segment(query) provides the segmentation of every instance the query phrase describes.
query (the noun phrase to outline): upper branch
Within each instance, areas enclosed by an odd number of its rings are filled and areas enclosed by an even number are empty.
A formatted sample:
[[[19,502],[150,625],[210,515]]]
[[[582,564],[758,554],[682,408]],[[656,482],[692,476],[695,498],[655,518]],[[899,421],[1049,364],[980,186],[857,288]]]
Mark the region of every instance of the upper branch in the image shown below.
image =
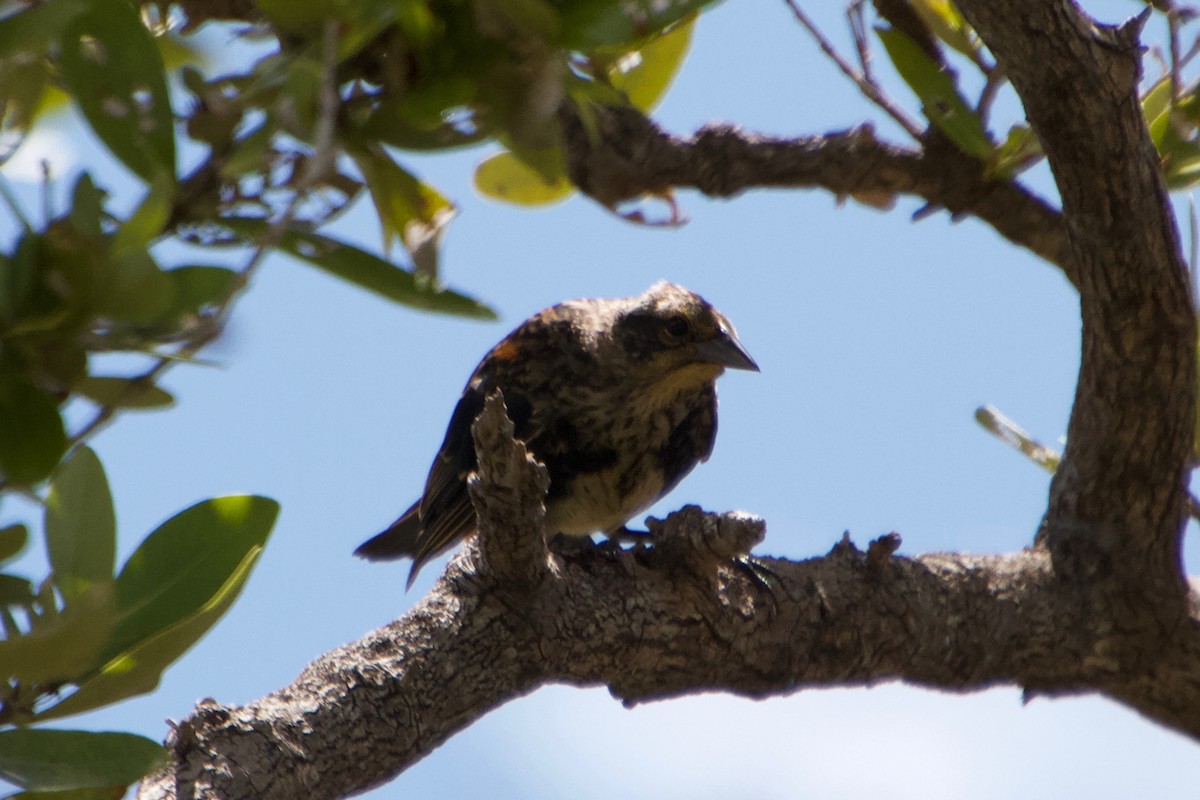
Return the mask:
[[[593,107],[589,113],[591,128],[584,127],[569,111],[562,114],[570,179],[582,191],[608,207],[649,194],[663,193],[675,187],[691,187],[715,197],[729,197],[751,188],[824,188],[841,197],[852,196],[876,206],[888,206],[897,195],[911,194],[954,214],[976,216],[1009,240],[1061,268],[1070,281],[1076,284],[1075,269],[1059,212],[1017,182],[985,179],[983,163],[951,149],[939,149],[936,155],[880,142],[867,124],[848,131],[810,137],[782,138],[749,134],[729,125],[708,125],[688,139],[669,135],[633,108]]]

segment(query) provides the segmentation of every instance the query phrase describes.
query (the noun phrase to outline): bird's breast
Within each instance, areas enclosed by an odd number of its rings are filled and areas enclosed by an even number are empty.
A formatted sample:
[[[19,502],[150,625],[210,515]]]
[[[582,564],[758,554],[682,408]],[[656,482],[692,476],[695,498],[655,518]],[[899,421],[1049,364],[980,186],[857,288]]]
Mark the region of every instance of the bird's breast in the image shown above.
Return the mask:
[[[547,505],[547,527],[568,534],[586,534],[598,531],[613,531],[655,503],[681,476],[666,473],[667,456],[681,441],[677,428],[690,422],[698,405],[712,404],[711,389],[678,384],[669,392],[659,387],[597,387],[569,389],[544,429],[558,431],[546,441],[541,453],[533,448],[550,472],[551,485]],[[693,453],[682,471],[689,471],[702,454]],[[562,448],[569,439],[570,448]]]
[[[599,531],[615,531],[637,514],[653,505],[664,489],[661,472],[631,463],[623,463],[596,472],[571,476],[566,492],[547,502],[547,529],[573,535],[584,535]]]

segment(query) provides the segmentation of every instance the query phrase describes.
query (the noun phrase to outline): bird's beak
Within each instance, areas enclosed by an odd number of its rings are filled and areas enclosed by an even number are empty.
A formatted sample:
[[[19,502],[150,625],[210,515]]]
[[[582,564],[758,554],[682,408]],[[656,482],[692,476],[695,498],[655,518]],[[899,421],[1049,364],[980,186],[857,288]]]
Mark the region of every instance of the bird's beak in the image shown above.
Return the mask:
[[[707,341],[700,343],[696,348],[697,354],[701,360],[733,369],[742,369],[756,372],[760,371],[759,367],[741,343],[734,332],[722,326],[717,335]]]

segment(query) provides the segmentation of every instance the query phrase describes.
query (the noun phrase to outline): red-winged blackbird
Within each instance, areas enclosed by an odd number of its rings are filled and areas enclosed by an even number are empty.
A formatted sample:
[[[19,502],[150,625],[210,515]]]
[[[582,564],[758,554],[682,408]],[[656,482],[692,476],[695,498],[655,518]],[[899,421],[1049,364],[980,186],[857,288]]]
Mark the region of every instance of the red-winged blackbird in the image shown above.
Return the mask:
[[[422,565],[475,531],[476,521],[465,483],[477,464],[471,426],[491,392],[501,389],[517,436],[547,469],[550,481],[546,504],[546,529],[567,534],[622,533],[626,522],[670,491],[699,462],[708,459],[715,440],[717,403],[715,381],[726,367],[759,371],[726,318],[699,296],[672,283],[660,282],[636,298],[567,301],[534,315],[497,344],[476,367],[454,412],[420,499],[387,529],[361,545],[354,554],[373,561],[411,557],[410,587]]]

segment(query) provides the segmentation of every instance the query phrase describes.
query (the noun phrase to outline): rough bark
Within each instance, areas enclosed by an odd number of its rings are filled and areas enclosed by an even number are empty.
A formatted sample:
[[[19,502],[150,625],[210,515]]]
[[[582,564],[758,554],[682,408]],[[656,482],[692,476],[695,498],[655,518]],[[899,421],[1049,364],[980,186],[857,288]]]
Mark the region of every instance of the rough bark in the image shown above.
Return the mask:
[[[956,217],[973,216],[993,227],[1000,235],[1060,268],[1071,282],[1076,283],[1076,272],[1060,213],[1017,181],[986,180],[984,164],[957,151],[940,149],[935,154],[879,141],[869,125],[819,136],[787,138],[751,134],[730,125],[709,125],[687,139],[667,134],[634,109],[608,108],[592,111],[592,122],[603,134],[595,140],[571,114],[563,114],[570,178],[581,190],[608,207],[647,195],[661,194],[673,188],[693,188],[713,197],[732,197],[749,189],[825,189],[841,197],[852,197],[874,207],[888,207],[900,194],[920,197],[931,207],[944,208]]]
[[[467,545],[428,597],[402,619],[314,662],[289,686],[245,707],[229,708],[206,700],[168,737],[174,762],[143,785],[139,797],[251,798],[337,797],[387,781],[488,710],[550,682],[606,687],[628,705],[707,689],[758,697],[818,686],[861,685],[895,679],[958,692],[1014,683],[1036,692],[1128,691],[1128,676],[1096,656],[1083,592],[1058,577],[1046,548],[993,557],[938,553],[911,559],[890,557],[896,542],[888,536],[864,554],[845,537],[826,556],[798,563],[767,559],[768,577],[738,558],[766,532],[762,520],[743,514],[712,515],[688,506],[653,527],[657,544],[654,551],[557,555],[540,546],[544,481],[495,402],[480,419],[480,469],[474,495],[485,535]],[[1138,691],[1135,706],[1158,702],[1181,721],[1200,704],[1200,638],[1191,637],[1163,654],[1153,669],[1159,680]],[[1169,682],[1191,685],[1160,696],[1153,687]],[[503,547],[504,559],[488,561],[479,552]],[[1195,718],[1183,729],[1200,736]],[[511,550],[503,540],[520,532]]]
[[[1141,74],[1140,28],[1147,15],[1114,29],[1096,25],[1071,4],[1027,2],[989,3],[969,0],[960,6],[982,35],[1024,101],[1027,117],[1040,137],[1061,194],[1067,231],[1077,268],[1083,329],[1081,367],[1063,460],[1051,484],[1049,507],[1038,539],[1050,548],[1057,575],[1084,593],[1095,640],[1093,656],[1141,683],[1151,673],[1165,646],[1172,648],[1197,637],[1180,558],[1195,415],[1197,331],[1188,275],[1159,162],[1142,117],[1136,86]],[[1176,724],[1195,724],[1200,708],[1194,705]]]
[[[569,138],[574,179],[604,203],[684,185],[725,196],[753,186],[820,185],[843,194],[913,192],[952,210],[973,214],[1062,267],[1079,289],[1083,324],[1082,367],[1065,450],[1036,547],[1011,555],[892,557],[895,541],[882,540],[866,555],[845,540],[824,557],[798,563],[771,560],[767,577],[743,556],[765,529],[755,518],[685,509],[656,527],[656,549],[641,553],[557,555],[543,548],[538,470],[506,430],[500,404],[490,403],[476,430],[481,469],[472,493],[482,530],[424,601],[402,619],[314,662],[292,685],[241,708],[206,701],[168,737],[174,760],[143,784],[139,797],[335,797],[386,781],[488,710],[548,682],[606,686],[628,703],[710,689],[760,696],[826,685],[860,685],[896,679],[958,692],[1007,683],[1034,692],[1099,692],[1200,739],[1200,602],[1184,580],[1179,559],[1195,400],[1196,327],[1184,264],[1159,167],[1137,105],[1137,24],[1110,30],[1095,25],[1070,3],[1039,0],[959,0],[958,4],[1011,77],[1050,161],[1063,200],[1062,216],[1015,186],[986,186],[971,170],[939,172],[933,161],[878,144],[864,130],[793,142],[758,139],[718,128],[681,141],[619,115],[601,129],[621,140]]]

